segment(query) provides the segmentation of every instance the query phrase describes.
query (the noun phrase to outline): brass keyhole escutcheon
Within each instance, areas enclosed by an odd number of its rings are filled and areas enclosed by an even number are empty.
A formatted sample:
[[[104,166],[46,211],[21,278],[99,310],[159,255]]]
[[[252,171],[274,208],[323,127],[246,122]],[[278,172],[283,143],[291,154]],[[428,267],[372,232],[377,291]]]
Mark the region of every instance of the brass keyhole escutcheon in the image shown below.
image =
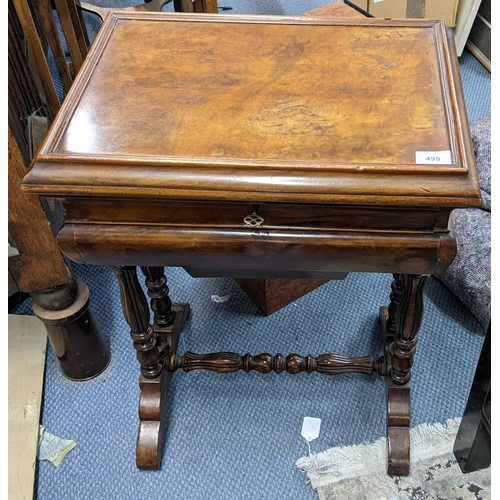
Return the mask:
[[[264,221],[264,218],[260,215],[258,214],[259,206],[255,204],[252,208],[252,212],[246,216],[244,217],[243,222],[246,227],[258,227],[262,225]]]

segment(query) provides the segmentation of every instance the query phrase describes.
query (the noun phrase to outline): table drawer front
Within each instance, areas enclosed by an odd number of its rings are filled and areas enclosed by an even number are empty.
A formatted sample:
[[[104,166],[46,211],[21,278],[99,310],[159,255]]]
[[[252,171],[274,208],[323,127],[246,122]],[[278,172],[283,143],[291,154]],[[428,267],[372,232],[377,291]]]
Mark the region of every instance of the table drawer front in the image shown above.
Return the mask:
[[[94,224],[65,224],[58,235],[58,242],[62,251],[72,260],[88,264],[166,266],[234,270],[234,277],[238,277],[238,270],[255,271],[256,276],[265,271],[294,274],[298,277],[327,275],[334,272],[434,273],[444,271],[453,260],[456,250],[455,240],[448,234],[411,234],[384,232],[274,230],[256,229],[179,228],[154,225]]]
[[[240,228],[284,229],[323,230],[323,229],[421,231],[446,230],[450,210],[444,210],[416,207],[389,207],[301,204],[284,204],[274,203],[262,204],[220,202],[215,203],[143,200],[122,200],[118,199],[90,200],[82,198],[66,200],[67,222],[80,221],[94,223],[165,225],[175,227],[205,227],[233,229]]]

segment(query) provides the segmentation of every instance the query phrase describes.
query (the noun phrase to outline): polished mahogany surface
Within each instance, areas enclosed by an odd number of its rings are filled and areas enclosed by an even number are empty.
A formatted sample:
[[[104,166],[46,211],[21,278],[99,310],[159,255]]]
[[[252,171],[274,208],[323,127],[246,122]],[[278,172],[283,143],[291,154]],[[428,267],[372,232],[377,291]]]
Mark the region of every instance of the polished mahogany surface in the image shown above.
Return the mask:
[[[282,24],[241,22],[202,22],[193,30],[193,21],[171,21],[158,39],[156,29],[167,24],[157,19],[138,24],[118,22],[98,62],[60,139],[51,146],[55,154],[139,156],[190,158],[293,161],[299,164],[317,162],[322,168],[341,163],[411,165],[415,163],[415,151],[451,149],[454,138],[450,136],[447,120],[448,97],[439,84],[441,70],[436,59],[422,54],[422,46],[437,52],[433,27],[408,28],[368,24],[362,31],[357,25]],[[155,50],[142,51],[143,44],[152,44]],[[399,134],[387,135],[394,130],[397,119]],[[349,54],[349,59],[340,59],[338,53]],[[260,39],[269,43],[255,43]]]
[[[380,201],[406,205],[410,196],[416,204],[469,205],[478,203],[475,173],[468,168],[473,161],[467,129],[459,78],[444,24],[438,20],[334,20],[256,16],[231,16],[116,13],[107,20],[25,184],[25,189],[56,194],[116,194],[221,199],[329,202]],[[443,156],[437,163],[422,163],[420,151],[431,157]]]

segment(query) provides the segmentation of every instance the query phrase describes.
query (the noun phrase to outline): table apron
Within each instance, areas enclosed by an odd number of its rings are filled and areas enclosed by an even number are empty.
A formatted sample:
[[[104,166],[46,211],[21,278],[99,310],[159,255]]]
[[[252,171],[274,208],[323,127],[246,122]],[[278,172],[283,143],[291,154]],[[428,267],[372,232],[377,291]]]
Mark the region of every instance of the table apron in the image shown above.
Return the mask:
[[[430,274],[443,272],[455,258],[456,244],[450,233],[426,232],[419,233],[372,231],[321,231],[265,230],[256,228],[238,229],[175,227],[152,225],[76,223],[63,225],[57,237],[62,252],[75,262],[99,265],[134,265],[188,267],[211,269],[224,269],[238,277],[238,270],[261,272],[279,271],[296,273],[297,277],[306,277],[308,273],[317,276],[334,272],[362,272],[421,273]]]

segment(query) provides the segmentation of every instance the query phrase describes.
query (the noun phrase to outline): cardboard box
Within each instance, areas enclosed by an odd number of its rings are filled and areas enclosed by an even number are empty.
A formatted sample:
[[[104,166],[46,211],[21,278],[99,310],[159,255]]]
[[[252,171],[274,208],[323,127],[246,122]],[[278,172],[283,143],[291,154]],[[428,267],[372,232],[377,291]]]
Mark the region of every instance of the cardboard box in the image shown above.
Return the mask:
[[[458,6],[460,0],[368,0],[368,12],[376,17],[399,18],[420,18],[443,19],[447,27],[454,27],[456,22],[456,18]]]

